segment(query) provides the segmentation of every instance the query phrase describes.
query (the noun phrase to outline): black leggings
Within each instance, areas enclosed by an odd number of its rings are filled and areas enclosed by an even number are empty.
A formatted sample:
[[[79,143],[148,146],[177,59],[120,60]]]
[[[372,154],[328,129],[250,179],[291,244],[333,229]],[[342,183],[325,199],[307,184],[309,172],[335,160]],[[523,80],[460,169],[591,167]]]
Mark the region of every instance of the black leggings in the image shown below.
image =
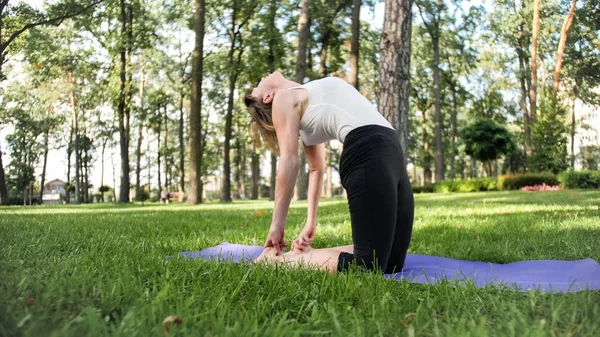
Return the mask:
[[[344,148],[340,162],[340,173],[342,184],[347,191],[351,220],[354,254],[341,253],[338,260],[338,271],[344,271],[353,264],[372,270],[384,271],[386,273],[401,272],[404,264],[412,233],[414,213],[414,202],[412,190],[404,162],[398,135],[395,130],[377,125],[369,125],[354,129],[345,137]]]

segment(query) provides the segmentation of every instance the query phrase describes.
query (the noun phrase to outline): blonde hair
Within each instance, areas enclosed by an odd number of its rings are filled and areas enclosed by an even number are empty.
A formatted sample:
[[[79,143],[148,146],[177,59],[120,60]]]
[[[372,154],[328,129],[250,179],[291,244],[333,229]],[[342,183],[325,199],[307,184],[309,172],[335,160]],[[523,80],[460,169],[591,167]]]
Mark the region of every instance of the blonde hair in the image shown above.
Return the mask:
[[[250,117],[250,122],[248,126],[249,133],[253,143],[257,147],[265,146],[273,153],[278,156],[279,152],[278,142],[276,132],[273,124],[272,113],[272,104],[270,103],[266,104],[259,98],[252,96],[253,89],[251,88],[246,90],[244,97],[244,102],[248,109]]]

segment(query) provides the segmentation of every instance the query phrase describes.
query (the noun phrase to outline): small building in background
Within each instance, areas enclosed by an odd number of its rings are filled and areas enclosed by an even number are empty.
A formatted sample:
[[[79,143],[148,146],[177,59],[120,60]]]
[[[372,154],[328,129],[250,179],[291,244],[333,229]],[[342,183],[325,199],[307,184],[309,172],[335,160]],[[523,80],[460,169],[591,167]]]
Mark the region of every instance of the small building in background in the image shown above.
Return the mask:
[[[63,201],[66,196],[66,191],[64,187],[65,182],[59,179],[56,179],[49,182],[44,185],[44,192],[42,198],[43,204],[59,204]]]

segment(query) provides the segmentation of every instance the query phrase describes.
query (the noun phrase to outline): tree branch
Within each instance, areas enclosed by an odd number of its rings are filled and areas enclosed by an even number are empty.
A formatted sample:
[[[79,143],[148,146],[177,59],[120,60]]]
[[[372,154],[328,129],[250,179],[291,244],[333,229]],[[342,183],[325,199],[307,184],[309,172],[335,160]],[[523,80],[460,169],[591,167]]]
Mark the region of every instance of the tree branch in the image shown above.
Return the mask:
[[[28,30],[35,27],[42,25],[54,24],[58,26],[65,20],[75,17],[85,12],[89,9],[99,4],[105,0],[97,0],[92,3],[86,7],[78,11],[66,14],[61,16],[32,23],[26,25],[17,31],[12,34],[6,42],[1,45],[2,50],[6,49],[12,42],[22,34]]]

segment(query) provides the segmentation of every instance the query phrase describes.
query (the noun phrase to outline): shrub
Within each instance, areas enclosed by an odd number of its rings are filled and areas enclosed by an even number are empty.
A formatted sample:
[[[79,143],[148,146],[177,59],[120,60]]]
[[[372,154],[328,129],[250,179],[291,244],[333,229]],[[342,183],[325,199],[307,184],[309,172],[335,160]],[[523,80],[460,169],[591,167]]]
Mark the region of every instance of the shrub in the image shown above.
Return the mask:
[[[544,184],[552,186],[558,185],[559,183],[555,175],[548,173],[525,173],[527,174],[509,175],[503,175],[498,178],[498,190],[518,190],[526,186],[531,186],[540,185]]]
[[[446,180],[433,184],[433,191],[437,193],[460,192],[469,192],[488,191],[492,191],[497,190],[497,178],[493,177],[487,178],[480,178],[468,180]]]
[[[558,180],[563,188],[576,188],[585,189],[596,188],[600,188],[600,171],[568,171],[562,173],[558,175]]]
[[[432,193],[433,191],[433,185],[431,184],[427,184],[424,186],[412,186],[413,193],[417,194],[420,193]]]

